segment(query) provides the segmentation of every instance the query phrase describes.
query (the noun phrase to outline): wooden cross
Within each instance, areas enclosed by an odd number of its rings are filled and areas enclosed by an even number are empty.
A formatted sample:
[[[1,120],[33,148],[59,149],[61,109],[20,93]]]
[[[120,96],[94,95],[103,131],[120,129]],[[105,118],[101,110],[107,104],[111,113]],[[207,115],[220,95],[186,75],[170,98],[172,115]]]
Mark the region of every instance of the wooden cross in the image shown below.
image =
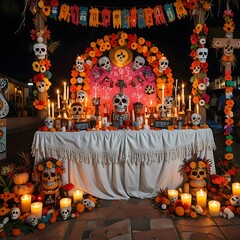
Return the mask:
[[[126,88],[127,86],[125,82],[123,81],[125,80],[118,80],[117,84],[115,85],[118,86],[120,89],[120,93],[123,93],[123,88]]]

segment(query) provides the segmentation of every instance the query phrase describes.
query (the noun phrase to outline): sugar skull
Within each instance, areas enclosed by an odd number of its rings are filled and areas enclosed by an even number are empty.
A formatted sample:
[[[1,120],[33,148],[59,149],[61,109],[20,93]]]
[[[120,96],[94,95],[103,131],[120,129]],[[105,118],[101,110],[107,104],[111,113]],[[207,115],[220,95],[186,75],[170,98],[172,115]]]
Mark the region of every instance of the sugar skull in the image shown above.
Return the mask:
[[[10,212],[10,215],[11,219],[15,220],[19,218],[21,215],[21,210],[17,207],[13,207]]]
[[[95,207],[95,204],[92,200],[88,199],[84,199],[82,203],[83,203],[83,204],[86,208],[91,207]]]
[[[231,205],[235,207],[239,207],[240,205],[240,196],[236,195],[233,195],[230,199],[230,201]]]
[[[45,81],[40,81],[38,85],[37,83],[38,92],[44,93],[43,92],[47,91],[47,86]]]
[[[76,65],[76,70],[79,72],[84,72],[84,59],[82,59],[79,55],[76,59],[75,63]]]
[[[111,68],[111,64],[110,59],[106,56],[104,56],[98,59],[100,60],[98,62],[100,66],[108,72],[110,72]]]
[[[76,101],[84,105],[87,98],[87,93],[85,91],[81,90],[82,91],[77,92]]]
[[[169,60],[165,58],[167,57],[162,57],[159,61],[159,70],[160,72],[164,71],[168,68]]]
[[[196,126],[199,125],[202,119],[202,116],[201,115],[197,113],[193,113],[191,116],[191,119],[192,125]]]
[[[160,115],[162,118],[166,117],[167,112],[167,108],[165,104],[162,105],[161,103],[157,105],[156,108],[157,112],[161,114]]]
[[[75,120],[79,120],[81,116],[81,115],[84,111],[84,108],[82,104],[78,102],[74,102],[76,103],[73,103],[71,107],[71,111],[72,119]]]
[[[60,176],[58,172],[57,173],[56,168],[47,168],[43,170],[42,175],[42,185],[43,189],[48,190],[52,190],[57,189],[60,185]]]
[[[196,51],[196,57],[198,58],[199,62],[204,63],[205,63],[208,55],[208,49],[206,48],[198,48]]]
[[[49,127],[47,128],[50,129],[54,127],[54,122],[53,118],[49,117],[45,118],[44,122],[45,126]]]
[[[169,96],[167,96],[164,100],[164,104],[166,107],[167,108],[172,108],[173,104],[173,97]]]
[[[47,54],[47,45],[43,43],[43,39],[42,37],[38,37],[37,40],[38,42],[33,45],[33,50],[36,57],[40,60],[45,59],[45,58]]]
[[[73,208],[69,206],[67,207],[61,208],[61,213],[63,220],[67,220],[68,217],[70,217],[72,209]]]
[[[34,214],[30,214],[26,219],[26,222],[32,226],[36,226],[38,223],[38,219]]]
[[[135,71],[143,67],[145,63],[145,58],[144,58],[141,56],[136,56],[134,60],[133,66],[133,70]]]
[[[120,93],[115,94],[112,101],[114,107],[116,112],[118,113],[122,113],[126,112],[128,105],[129,107],[129,101],[130,103],[128,96],[125,94],[120,92]]]

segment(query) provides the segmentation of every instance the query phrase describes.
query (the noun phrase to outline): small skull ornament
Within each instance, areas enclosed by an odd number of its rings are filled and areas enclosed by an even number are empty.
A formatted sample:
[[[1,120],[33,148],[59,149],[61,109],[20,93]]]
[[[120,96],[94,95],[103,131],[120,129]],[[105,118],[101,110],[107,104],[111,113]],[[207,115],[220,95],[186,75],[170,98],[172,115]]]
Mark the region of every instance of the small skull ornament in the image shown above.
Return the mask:
[[[111,63],[109,58],[105,56],[102,57],[98,59],[100,60],[98,62],[100,66],[108,72],[110,72],[111,68]]]
[[[53,118],[49,117],[45,118],[44,122],[45,126],[49,127],[47,128],[50,129],[54,127],[54,122]]]
[[[198,74],[201,70],[201,66],[199,65],[193,67],[193,72],[194,74]]]
[[[67,207],[61,208],[61,213],[63,220],[67,220],[68,217],[70,217],[72,209],[73,208],[69,206]]]
[[[48,190],[52,190],[57,189],[60,185],[60,177],[59,172],[58,174],[55,168],[48,169],[50,168],[46,168],[42,173],[42,185],[43,189]]]
[[[37,40],[38,42],[33,45],[33,50],[36,57],[40,60],[45,59],[45,58],[47,54],[47,45],[43,43],[43,39],[42,37],[38,37]]]
[[[26,219],[26,222],[32,226],[34,227],[35,226],[38,224],[38,220],[36,216],[34,214],[30,214]]]
[[[76,59],[75,63],[76,65],[76,70],[79,72],[84,72],[84,59],[82,59],[79,55]]]
[[[21,210],[17,207],[13,207],[11,210],[10,215],[11,219],[15,220],[19,218],[21,215]]]
[[[38,92],[41,92],[42,93],[46,91],[47,90],[47,86],[45,81],[40,81],[38,85],[37,83]]]
[[[127,95],[123,93],[118,93],[114,95],[112,102],[116,112],[119,113],[123,113],[127,111],[127,107],[129,106],[129,99]]]
[[[136,56],[134,60],[133,66],[133,70],[135,71],[141,68],[145,65],[145,58],[144,58],[141,56]]]
[[[230,199],[230,204],[235,207],[239,207],[240,205],[240,196],[236,195],[233,195]]]
[[[199,62],[204,63],[205,63],[208,55],[208,49],[206,48],[198,48],[196,51],[196,57],[198,58]]]
[[[164,100],[164,105],[165,105],[167,109],[172,108],[173,104],[173,97],[167,96]]]
[[[191,119],[192,125],[196,126],[199,125],[202,119],[202,116],[201,115],[197,113],[193,113],[191,116]]]
[[[85,91],[81,90],[82,91],[77,92],[76,101],[82,104],[86,104],[85,103],[87,97],[87,93]]]
[[[95,207],[95,203],[91,200],[86,198],[87,199],[84,199],[82,203],[83,203],[83,204],[86,208],[91,207]]]
[[[82,104],[78,102],[74,102],[76,103],[73,103],[71,107],[71,111],[72,119],[75,120],[79,120],[81,116],[81,115],[84,111],[84,108]]]
[[[168,67],[169,61],[170,60],[166,59],[166,57],[164,57],[160,59],[159,62],[159,70],[160,72],[165,71]]]

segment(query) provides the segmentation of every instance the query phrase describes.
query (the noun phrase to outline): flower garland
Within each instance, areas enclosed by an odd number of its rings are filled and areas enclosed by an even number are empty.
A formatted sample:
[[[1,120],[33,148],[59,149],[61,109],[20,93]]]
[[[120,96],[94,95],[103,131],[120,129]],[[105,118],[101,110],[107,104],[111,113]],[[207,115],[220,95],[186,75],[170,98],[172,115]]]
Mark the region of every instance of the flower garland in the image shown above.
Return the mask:
[[[208,66],[208,62],[207,64],[206,59],[202,60],[198,58],[197,51],[202,51],[202,49],[206,55],[208,52],[207,48],[203,48],[206,42],[206,38],[208,33],[208,28],[206,24],[202,25],[201,24],[197,24],[194,29],[192,34],[190,38],[191,44],[191,51],[190,55],[193,59],[193,61],[190,67],[190,71],[191,70],[193,75],[190,80],[192,84],[192,90],[191,92],[193,96],[193,103],[206,108],[209,108],[210,95],[206,94],[206,89],[209,85],[209,79],[207,76]]]
[[[154,46],[151,42],[146,40],[142,37],[139,37],[135,34],[128,34],[124,32],[118,32],[117,34],[113,33],[109,35],[105,35],[102,39],[99,39],[95,42],[91,42],[90,47],[86,48],[85,53],[84,53],[77,57],[77,59],[84,60],[84,70],[80,72],[76,69],[76,65],[73,66],[71,73],[70,85],[71,98],[74,99],[76,98],[76,92],[83,90],[90,94],[90,72],[93,66],[98,62],[98,58],[104,55],[107,55],[112,48],[119,47],[125,47],[139,54],[143,55],[148,63],[153,69],[156,76],[156,82],[157,94],[160,99],[162,92],[162,87],[164,84],[164,96],[171,96],[172,94],[174,80],[172,75],[172,71],[169,67],[164,71],[159,71],[159,60],[166,57],[159,51],[158,47]]]

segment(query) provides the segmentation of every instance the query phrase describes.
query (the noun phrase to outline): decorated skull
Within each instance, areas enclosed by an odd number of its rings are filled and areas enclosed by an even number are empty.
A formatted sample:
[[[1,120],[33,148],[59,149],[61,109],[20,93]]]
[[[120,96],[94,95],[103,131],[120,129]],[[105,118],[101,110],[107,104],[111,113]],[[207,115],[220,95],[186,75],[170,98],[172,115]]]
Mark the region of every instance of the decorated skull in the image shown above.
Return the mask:
[[[236,195],[233,195],[230,199],[230,204],[235,207],[236,207],[240,206],[240,196]]]
[[[173,104],[173,97],[169,96],[167,96],[164,100],[164,104],[166,107],[167,108],[172,108]]]
[[[82,104],[84,104],[87,98],[87,92],[86,92],[82,90],[78,92],[77,91],[76,101]]]
[[[133,70],[135,71],[143,67],[145,63],[145,58],[144,58],[141,56],[136,56],[134,60],[133,66]]]
[[[225,48],[224,46],[224,54],[227,56],[232,56],[234,51],[234,50],[233,46],[229,45],[228,44]]]
[[[47,128],[50,129],[54,127],[54,122],[53,118],[49,117],[45,118],[44,122],[45,126],[49,127]]]
[[[37,39],[37,44],[36,42],[33,46],[33,50],[35,55],[39,60],[44,59],[45,59],[45,57],[47,54],[47,48],[46,44],[43,43],[43,37],[39,36]]]
[[[84,206],[88,208],[89,207],[95,207],[95,203],[91,200],[86,198],[87,199],[84,199],[82,203],[83,203]]]
[[[79,72],[84,72],[84,59],[82,59],[79,55],[76,59],[75,63],[76,65],[76,70]]]
[[[70,206],[62,208],[61,209],[61,214],[63,218],[63,220],[67,220],[68,217],[70,217],[72,209],[72,207]]]
[[[189,178],[196,181],[202,181],[203,180],[207,177],[206,172],[206,170],[202,168],[197,168],[199,169],[191,169],[188,176],[189,176]],[[205,183],[204,181],[204,186],[200,186],[198,187],[205,187]],[[199,182],[198,182],[198,186],[199,184]],[[195,187],[197,186],[192,186]]]
[[[43,189],[47,190],[51,190],[56,189],[59,187],[60,183],[60,176],[58,172],[57,172],[55,168],[47,168],[43,170],[42,175],[42,185]]]
[[[34,214],[31,214],[26,218],[26,222],[32,226],[36,226],[38,224],[38,220],[36,216]]]
[[[208,49],[206,48],[198,48],[196,51],[196,57],[198,58],[199,62],[204,63],[205,63],[208,55]]]
[[[46,91],[47,87],[46,82],[44,81],[40,81],[38,85],[37,83],[38,92],[41,92],[42,93]]]
[[[72,119],[75,120],[79,120],[81,116],[81,113],[82,115],[84,109],[81,103],[77,102],[76,102],[74,103],[73,103],[71,107],[71,111]]]
[[[111,66],[110,59],[106,56],[104,56],[98,59],[100,60],[98,62],[100,66],[108,72],[110,72],[111,68]]]
[[[114,107],[116,112],[118,113],[122,113],[126,112],[127,108],[129,105],[129,99],[127,95],[125,94],[120,92],[120,93],[115,94],[112,101]]]
[[[166,60],[166,57],[162,57],[159,61],[159,70],[160,72],[165,71],[168,67],[169,62],[167,58]]]
[[[193,72],[194,74],[198,74],[201,70],[201,66],[199,65],[193,67]]]
[[[191,119],[192,125],[196,126],[200,124],[202,117],[201,115],[197,113],[193,113],[191,116]]]
[[[11,210],[10,215],[11,219],[15,220],[19,218],[21,214],[21,212],[19,208],[17,207],[13,207]]]
[[[157,112],[166,112],[167,110],[167,108],[165,104],[163,106],[160,102],[160,104],[158,104],[156,108]]]

